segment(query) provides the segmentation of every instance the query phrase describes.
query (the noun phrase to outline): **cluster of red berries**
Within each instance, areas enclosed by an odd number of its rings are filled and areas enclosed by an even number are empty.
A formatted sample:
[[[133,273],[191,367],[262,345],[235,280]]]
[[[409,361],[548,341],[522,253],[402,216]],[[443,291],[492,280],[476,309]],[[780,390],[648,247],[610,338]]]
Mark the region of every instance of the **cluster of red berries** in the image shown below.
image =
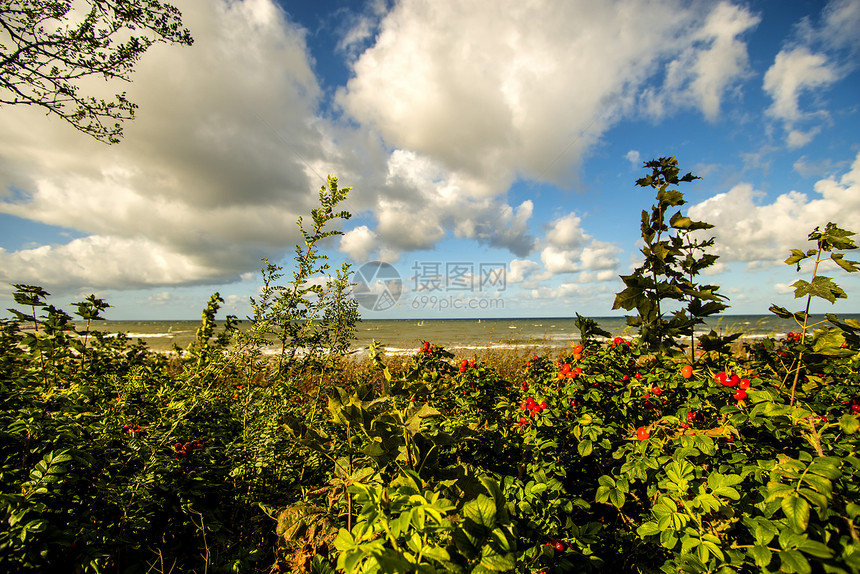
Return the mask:
[[[557,538],[553,540],[546,543],[549,547],[550,546],[556,550],[556,551],[561,552],[565,551],[567,547],[560,539]]]
[[[567,378],[570,379],[574,379],[582,373],[582,368],[578,366],[576,368],[572,368],[570,364],[564,363],[562,367],[561,371],[558,376],[559,379],[563,379]]]
[[[464,373],[468,368],[473,368],[476,366],[476,362],[473,360],[470,361],[466,359],[462,359],[459,366],[459,371],[460,373]]]
[[[663,394],[663,390],[657,386],[653,386],[650,391],[645,391],[644,396],[645,400],[643,405],[647,408],[655,408],[653,403],[650,400],[653,394],[656,398],[657,397]],[[662,399],[662,403],[665,405],[668,401],[666,399]]]
[[[734,393],[733,398],[738,401],[742,401],[746,399],[748,395],[747,391],[750,387],[750,381],[746,378],[741,378],[735,373],[728,374],[724,372],[720,372],[715,375],[715,381],[726,387],[732,388],[737,386],[738,390]]]
[[[610,348],[614,348],[621,345],[625,344],[629,347],[632,346],[632,342],[621,337],[620,336],[616,336],[613,340],[613,342],[610,346]]]
[[[790,342],[800,342],[802,338],[802,333],[788,332],[786,336],[786,340]]]
[[[698,415],[698,411],[689,411],[687,414],[687,422],[683,422],[678,425],[683,428],[687,428],[697,419]]]
[[[139,425],[133,425],[125,424],[122,428],[125,433],[133,435],[144,432]]]
[[[184,443],[176,442],[174,445],[174,455],[177,460],[183,458],[190,456],[193,451],[198,449],[202,449],[204,445],[200,440],[196,439],[192,441]]]
[[[428,341],[424,341],[421,348],[421,352],[425,354],[431,354],[437,349],[437,345],[431,345]]]
[[[540,412],[549,407],[544,399],[539,405],[534,398],[530,397],[520,406],[520,410],[528,410],[532,417],[536,417]],[[518,419],[519,425],[524,425],[528,423],[528,419],[522,416]]]

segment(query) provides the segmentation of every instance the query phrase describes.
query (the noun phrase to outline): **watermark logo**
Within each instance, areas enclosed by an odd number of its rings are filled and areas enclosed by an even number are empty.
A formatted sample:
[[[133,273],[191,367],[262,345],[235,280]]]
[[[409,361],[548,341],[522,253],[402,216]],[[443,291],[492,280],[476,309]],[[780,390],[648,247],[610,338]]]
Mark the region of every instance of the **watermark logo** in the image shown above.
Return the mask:
[[[411,292],[415,294],[411,303],[412,309],[444,311],[449,310],[477,310],[504,309],[504,302],[497,297],[492,299],[490,294],[506,291],[506,263],[492,263],[417,261],[412,267]],[[403,293],[404,284],[398,271],[390,264],[378,261],[363,264],[355,273],[354,297],[360,306],[370,311],[385,311],[397,305]],[[463,298],[469,292],[481,295],[477,298]]]
[[[506,287],[506,263],[482,263],[476,264],[472,262],[436,262],[417,262],[412,266],[413,276],[413,291],[418,292],[475,292],[504,291]]]
[[[376,261],[363,264],[355,273],[355,285],[353,291],[353,295],[360,306],[370,311],[384,311],[389,309],[397,303],[402,293],[403,282],[397,270],[391,264]]]

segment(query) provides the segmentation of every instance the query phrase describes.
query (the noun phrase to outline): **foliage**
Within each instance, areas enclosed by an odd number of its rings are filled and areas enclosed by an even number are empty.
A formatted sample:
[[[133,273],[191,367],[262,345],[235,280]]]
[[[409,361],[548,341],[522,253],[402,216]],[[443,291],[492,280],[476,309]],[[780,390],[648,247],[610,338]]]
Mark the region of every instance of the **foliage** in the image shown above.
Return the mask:
[[[133,118],[136,105],[127,99],[124,92],[116,95],[114,102],[81,93],[80,87],[89,76],[128,81],[135,64],[150,46],[159,42],[191,45],[193,40],[188,30],[183,28],[178,8],[158,0],[87,0],[83,4],[68,0],[0,0],[0,25],[8,42],[0,46],[0,105],[29,105],[41,107],[49,114],[58,116],[80,131],[106,143],[116,143],[122,135],[121,121]]]
[[[37,286],[15,285],[13,318],[0,326],[0,570],[11,572],[468,572],[769,573],[860,573],[860,340],[856,323],[828,315],[829,328],[746,343],[742,352],[729,353],[725,338],[705,336],[694,366],[668,349],[656,349],[641,337],[598,340],[596,323],[580,318],[584,339],[561,356],[534,355],[513,376],[425,341],[401,368],[387,365],[380,343],[372,345],[369,368],[346,377],[341,364],[285,358],[277,372],[261,371],[246,360],[246,348],[215,336],[214,318],[221,297],[210,297],[196,341],[187,355],[164,355],[90,329],[109,305],[93,296],[76,304],[83,329],[48,301],[49,294]],[[820,247],[791,255],[821,261],[825,252],[849,272],[857,265],[833,251],[853,248],[849,232],[832,225],[810,236]],[[263,317],[289,293],[303,293],[310,309],[314,302],[299,270],[292,290],[272,288]],[[299,254],[313,262],[324,222],[337,215],[323,209]],[[812,281],[794,284],[803,297],[823,283],[815,268]]]
[[[827,318],[835,327],[823,328],[815,330],[811,346],[807,341],[808,332],[814,325],[809,325],[809,312],[812,298],[817,297],[829,301],[832,305],[838,298],[847,298],[846,293],[830,278],[818,273],[820,264],[826,260],[830,260],[849,273],[858,271],[858,262],[845,259],[844,254],[834,252],[858,248],[851,238],[855,233],[838,228],[836,224],[829,222],[822,233],[818,226],[809,236],[809,241],[816,241],[817,247],[806,251],[792,249],[791,254],[784,262],[789,265],[796,265],[796,269],[800,272],[802,262],[810,259],[813,263],[812,277],[810,282],[800,279],[792,285],[795,289],[795,298],[806,297],[805,310],[793,313],[782,307],[772,305],[769,310],[781,318],[793,318],[801,328],[796,339],[797,357],[788,370],[794,377],[792,384],[792,403],[804,364],[825,362],[834,356],[851,354],[844,347],[846,336],[855,340],[860,332],[860,325],[853,321],[843,323],[836,315],[828,314]]]
[[[643,210],[641,220],[641,232],[644,243],[642,250],[645,260],[631,275],[621,276],[626,288],[616,296],[612,309],[637,310],[637,316],[627,316],[628,325],[638,327],[642,343],[654,351],[666,351],[676,346],[678,336],[691,337],[691,354],[693,356],[692,337],[695,326],[704,323],[704,319],[727,308],[716,286],[695,284],[695,278],[719,258],[704,251],[713,245],[715,239],[699,240],[694,232],[710,229],[713,225],[692,220],[678,211],[666,222],[668,211],[685,203],[683,193],[671,187],[700,178],[689,173],[679,177],[680,171],[675,157],[664,158],[644,163],[653,172],[635,183],[642,187],[657,189],[656,202],[652,207],[650,215]],[[675,311],[669,319],[665,317],[664,301],[677,301],[685,305],[683,309]]]
[[[253,313],[250,343],[258,347],[268,341],[267,336],[276,337],[280,344],[278,366],[279,372],[294,364],[298,358],[310,360],[342,355],[347,351],[358,319],[357,302],[351,296],[350,265],[345,262],[333,277],[325,275],[329,268],[326,255],[319,252],[320,244],[325,238],[343,234],[338,230],[324,230],[331,220],[349,219],[351,213],[344,211],[334,212],[335,207],[347,197],[352,188],[339,188],[336,176],[328,176],[326,185],[321,187],[319,194],[320,207],[311,211],[313,223],[310,231],[306,230],[301,217],[297,221],[304,245],[296,245],[295,266],[290,283],[284,286],[275,284],[282,276],[282,268],[265,260],[262,271],[263,285],[259,299],[251,298]],[[324,276],[323,284],[317,280]]]

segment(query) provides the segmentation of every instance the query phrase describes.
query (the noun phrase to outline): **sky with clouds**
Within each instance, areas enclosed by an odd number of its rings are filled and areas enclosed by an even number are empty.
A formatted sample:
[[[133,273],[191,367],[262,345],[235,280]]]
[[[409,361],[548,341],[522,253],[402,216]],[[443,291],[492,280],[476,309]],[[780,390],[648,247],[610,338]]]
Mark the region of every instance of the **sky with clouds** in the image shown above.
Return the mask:
[[[809,231],[830,221],[860,233],[860,0],[763,0],[746,2],[697,0],[474,0],[466,3],[452,0],[174,0],[195,40],[193,47],[155,45],[142,57],[129,84],[90,83],[83,88],[98,93],[124,92],[140,106],[121,143],[108,147],[33,108],[0,106],[0,282],[43,285],[61,305],[93,293],[113,304],[109,318],[197,318],[214,290],[226,298],[225,311],[244,317],[259,285],[262,257],[283,265],[289,276],[299,216],[309,214],[328,173],[354,189],[344,207],[354,215],[326,248],[334,267],[345,261],[369,278],[367,262],[388,262],[403,281],[397,304],[375,312],[363,309],[364,318],[608,316],[621,281],[640,261],[639,215],[653,203],[653,193],[635,185],[649,159],[672,155],[701,179],[681,186],[690,216],[713,224],[719,262],[705,279],[730,298],[731,314],[765,314],[772,303],[797,309],[790,284],[803,275],[782,263],[791,248],[806,248]],[[824,267],[850,295],[831,309],[843,313],[860,312],[860,280],[837,269]],[[0,296],[4,308],[12,305],[9,285]],[[812,310],[832,311],[825,301]]]

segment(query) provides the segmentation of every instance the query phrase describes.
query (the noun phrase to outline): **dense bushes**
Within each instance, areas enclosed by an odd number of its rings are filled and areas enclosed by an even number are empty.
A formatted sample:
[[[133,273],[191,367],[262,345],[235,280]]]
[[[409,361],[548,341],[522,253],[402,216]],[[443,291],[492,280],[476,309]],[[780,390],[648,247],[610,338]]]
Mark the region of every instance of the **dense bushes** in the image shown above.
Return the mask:
[[[339,361],[336,354],[302,353],[289,341],[342,340],[352,326],[354,308],[342,296],[345,269],[326,290],[306,289],[307,275],[297,274],[293,290],[271,286],[254,308],[266,328],[231,344],[233,321],[218,335],[213,321],[220,297],[209,300],[197,339],[188,351],[165,355],[90,330],[107,304],[92,297],[78,304],[79,328],[35,286],[16,285],[14,319],[0,324],[0,569],[9,572],[519,572],[860,572],[860,459],[857,455],[860,403],[860,323],[829,315],[827,325],[810,325],[808,311],[772,310],[798,321],[797,334],[743,342],[711,332],[687,353],[688,328],[707,313],[696,301],[720,299],[711,286],[696,286],[690,274],[672,273],[638,282],[627,299],[653,311],[667,292],[689,307],[667,323],[657,316],[640,323],[653,337],[602,338],[597,323],[579,316],[583,340],[561,356],[533,355],[513,374],[425,342],[406,364],[393,368],[375,345],[363,369]],[[796,282],[799,297],[821,297],[833,302],[846,295],[831,279],[819,275],[818,262],[828,257],[851,273],[857,268],[840,253],[855,247],[849,233],[831,224],[809,235],[816,248],[791,253],[790,265],[807,258],[815,262],[811,280]],[[276,336],[293,358],[265,361],[256,345],[267,334]],[[297,258],[318,259],[312,247],[338,198],[320,194],[330,202]],[[312,318],[327,309],[341,309],[334,336]],[[306,330],[296,330],[290,309],[298,308]],[[263,275],[273,281],[278,270],[269,266]]]

